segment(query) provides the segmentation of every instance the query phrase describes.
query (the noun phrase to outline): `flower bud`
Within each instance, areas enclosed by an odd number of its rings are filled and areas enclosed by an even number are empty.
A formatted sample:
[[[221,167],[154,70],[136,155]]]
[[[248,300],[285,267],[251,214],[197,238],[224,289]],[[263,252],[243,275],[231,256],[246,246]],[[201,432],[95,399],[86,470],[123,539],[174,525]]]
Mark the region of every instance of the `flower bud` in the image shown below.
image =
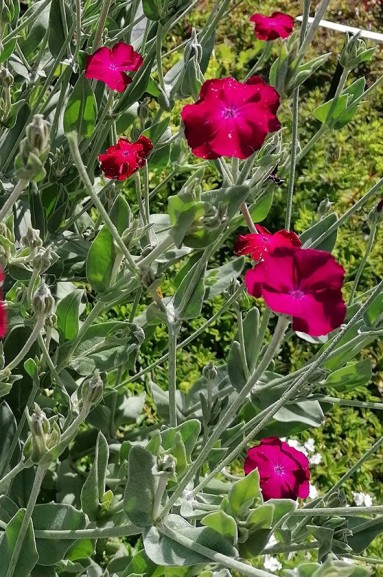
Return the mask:
[[[49,288],[43,280],[39,288],[35,292],[32,297],[32,306],[35,313],[39,316],[45,315],[45,317],[49,316],[53,313],[55,305],[55,301],[53,297]]]
[[[216,379],[218,374],[217,369],[213,362],[209,362],[203,369],[202,371],[203,375],[207,381],[211,382],[215,380]]]
[[[87,402],[93,404],[97,404],[102,397],[103,393],[103,381],[100,376],[100,371],[96,368],[92,377],[88,380],[84,381],[81,387],[81,395],[83,402]]]
[[[173,455],[166,453],[158,456],[156,465],[153,466],[152,471],[153,475],[160,477],[164,477],[170,479],[175,479],[177,460]]]
[[[375,226],[379,224],[379,223],[383,221],[383,197],[376,206],[368,215],[368,222],[370,226]]]
[[[45,249],[43,248],[39,250],[38,254],[34,258],[32,262],[33,268],[39,271],[39,272],[43,272],[47,270],[54,263],[59,259],[58,254],[54,253],[50,246]]]
[[[45,159],[49,151],[50,142],[49,135],[49,127],[48,123],[44,119],[43,115],[38,114],[33,117],[32,123],[29,124],[26,129],[27,141],[31,150],[42,160]]]
[[[349,35],[345,45],[339,57],[339,61],[342,66],[347,69],[351,69],[355,67],[364,62],[370,61],[375,51],[375,48],[368,49],[365,41],[360,38],[360,32],[354,35]]]
[[[0,70],[0,81],[1,85],[8,87],[12,86],[14,82],[14,78],[13,76],[6,67],[1,67]]]
[[[44,412],[35,402],[34,406],[34,410],[31,417],[27,411],[27,419],[31,433],[24,447],[24,451],[23,452],[26,458],[30,458],[33,463],[38,463],[49,450],[58,444],[61,438],[61,433],[55,420],[48,420]]]
[[[40,231],[31,227],[27,227],[27,231],[24,236],[20,239],[22,245],[31,249],[37,248],[41,246],[42,246],[43,242],[40,236]]]
[[[317,215],[318,221],[322,220],[323,218],[327,216],[332,207],[333,203],[330,202],[328,198],[327,198],[323,200],[322,200],[318,207],[317,211]]]

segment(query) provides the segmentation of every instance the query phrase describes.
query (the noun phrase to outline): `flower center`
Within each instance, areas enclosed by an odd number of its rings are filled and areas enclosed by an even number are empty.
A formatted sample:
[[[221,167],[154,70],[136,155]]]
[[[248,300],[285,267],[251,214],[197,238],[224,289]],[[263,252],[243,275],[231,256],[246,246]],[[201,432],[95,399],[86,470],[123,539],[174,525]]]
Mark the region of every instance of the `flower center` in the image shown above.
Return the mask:
[[[121,156],[125,157],[129,156],[129,151],[125,151],[127,150],[123,151],[122,150]]]
[[[291,292],[290,290],[290,295],[294,298],[298,300],[304,297],[304,292],[300,290],[292,290]]]
[[[110,63],[109,65],[109,69],[112,70],[118,70],[118,66],[114,63]]]
[[[276,465],[274,468],[274,470],[275,474],[281,476],[285,474],[285,470],[284,470],[283,466],[279,465]]]
[[[270,243],[269,242],[269,238],[265,236],[262,236],[262,241],[266,244]]]
[[[223,118],[226,119],[236,118],[238,115],[238,110],[232,107],[227,107],[223,112]]]

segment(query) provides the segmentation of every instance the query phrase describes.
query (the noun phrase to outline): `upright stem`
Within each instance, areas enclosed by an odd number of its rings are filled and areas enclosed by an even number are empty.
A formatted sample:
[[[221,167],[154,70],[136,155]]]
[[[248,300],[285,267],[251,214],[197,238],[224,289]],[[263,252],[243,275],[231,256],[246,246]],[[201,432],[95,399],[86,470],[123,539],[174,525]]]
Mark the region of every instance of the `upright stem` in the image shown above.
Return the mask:
[[[359,283],[362,274],[373,246],[376,234],[377,226],[374,222],[371,226],[370,231],[368,242],[364,256],[359,265],[354,282],[352,288],[348,304],[349,308],[352,305],[357,287]]]
[[[31,334],[18,354],[5,368],[5,369],[10,371],[14,369],[24,358],[31,348],[35,342],[43,327],[45,322],[45,316],[39,316],[36,321],[36,323]]]
[[[168,349],[169,353],[168,366],[168,380],[169,402],[169,423],[170,427],[177,427],[177,417],[176,394],[177,389],[176,374],[176,364],[177,342],[177,337],[179,328],[170,322],[168,330]]]
[[[240,209],[245,220],[247,226],[250,232],[257,235],[257,231],[247,205],[246,203],[242,203],[240,207]]]
[[[106,210],[100,200],[97,194],[94,190],[88,174],[82,160],[78,145],[77,133],[73,132],[67,135],[68,142],[72,157],[81,178],[89,195],[104,221],[110,232],[114,240],[127,260],[129,268],[136,274],[136,266],[129,251],[121,238],[117,229],[111,220]]]
[[[6,575],[7,577],[16,575],[14,574],[24,541],[38,496],[48,465],[39,465],[37,468],[34,481],[23,520],[20,528],[8,567]]]
[[[285,229],[289,232],[291,225],[292,206],[295,183],[295,176],[297,160],[298,140],[299,105],[299,87],[294,89],[293,94],[292,109],[293,107],[292,124],[292,140],[290,162],[290,173],[288,185],[285,224]]]
[[[325,13],[330,2],[330,0],[321,0],[316,13],[313,21],[309,27],[301,45],[298,55],[298,61],[300,62],[304,56],[312,40],[319,25],[320,21]]]
[[[194,476],[206,459],[218,438],[231,422],[236,415],[243,402],[253,387],[263,374],[279,349],[289,322],[288,318],[280,315],[273,337],[265,354],[261,362],[235,400],[223,416],[195,461],[190,467],[187,472],[179,483],[176,489],[162,511],[161,518],[168,512],[180,496],[189,482]]]
[[[100,47],[101,43],[102,35],[105,25],[108,14],[112,0],[104,0],[101,4],[101,11],[98,24],[93,43],[92,48],[93,53]]]
[[[13,206],[18,200],[22,193],[25,189],[29,182],[29,181],[21,179],[17,183],[15,187],[10,195],[0,210],[0,222],[5,221],[8,215]]]

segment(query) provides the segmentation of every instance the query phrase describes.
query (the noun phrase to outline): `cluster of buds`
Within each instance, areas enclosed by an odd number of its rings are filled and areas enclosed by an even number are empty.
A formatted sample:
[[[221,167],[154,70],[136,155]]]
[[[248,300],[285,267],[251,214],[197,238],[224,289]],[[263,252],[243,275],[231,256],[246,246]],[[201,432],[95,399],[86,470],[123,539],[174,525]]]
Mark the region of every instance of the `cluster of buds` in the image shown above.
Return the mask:
[[[53,314],[55,306],[55,301],[53,297],[49,288],[43,280],[38,288],[35,292],[32,297],[32,307],[34,311],[37,316],[43,316],[46,318]]]
[[[46,415],[35,402],[33,414],[31,416],[27,410],[27,419],[30,430],[30,434],[24,446],[24,456],[29,459],[34,463],[39,463],[40,461],[47,453],[51,449],[59,443],[61,438],[61,432],[54,418],[48,419]]]
[[[38,114],[33,117],[32,122],[26,127],[26,136],[21,142],[19,152],[15,160],[16,175],[19,179],[27,181],[33,181],[37,182],[42,180],[45,176],[44,164],[50,151],[49,125],[44,119],[42,115]]]

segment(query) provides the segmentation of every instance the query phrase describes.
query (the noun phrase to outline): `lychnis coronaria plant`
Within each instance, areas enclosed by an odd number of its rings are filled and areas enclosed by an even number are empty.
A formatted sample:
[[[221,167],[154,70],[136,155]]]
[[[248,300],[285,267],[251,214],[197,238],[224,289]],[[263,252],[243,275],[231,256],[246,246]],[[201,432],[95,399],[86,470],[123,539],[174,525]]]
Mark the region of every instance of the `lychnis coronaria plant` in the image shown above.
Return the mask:
[[[269,10],[263,2],[254,14],[246,2],[170,0],[45,0],[22,2],[7,0],[0,2],[0,339],[0,575],[5,576],[272,576],[274,571],[293,576],[368,576],[372,555],[361,556],[382,530],[379,505],[353,506],[343,488],[383,444],[382,438],[351,463],[339,459],[340,474],[320,485],[311,434],[322,426],[334,405],[370,406],[357,396],[371,376],[371,362],[363,351],[383,333],[383,282],[371,283],[367,292],[360,281],[382,218],[381,181],[376,175],[369,190],[353,191],[347,211],[340,215],[326,201],[303,223],[297,220],[299,177],[307,153],[347,125],[380,80],[366,89],[361,73],[375,52],[359,35],[346,37],[329,95],[320,85],[333,71],[331,55],[316,53],[319,26],[330,1],[291,3],[291,14]],[[337,232],[358,211],[369,210],[367,250],[350,264],[337,243]],[[309,139],[302,135],[301,112],[306,110],[306,81],[314,84],[329,61],[317,87]],[[249,43],[241,57],[234,15],[240,8]],[[227,67],[213,48],[227,47],[221,26],[230,31],[232,62]],[[335,200],[342,184],[330,180]],[[203,338],[207,354],[198,356]]]

